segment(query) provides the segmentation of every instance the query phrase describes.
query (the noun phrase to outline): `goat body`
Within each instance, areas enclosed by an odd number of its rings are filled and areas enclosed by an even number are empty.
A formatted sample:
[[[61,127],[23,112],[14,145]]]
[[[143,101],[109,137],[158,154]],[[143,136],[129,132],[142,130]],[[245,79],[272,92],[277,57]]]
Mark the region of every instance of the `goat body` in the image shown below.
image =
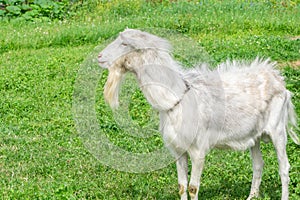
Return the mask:
[[[128,29],[118,35],[120,36],[99,54],[99,64],[109,70],[109,75],[104,92],[105,97],[112,107],[116,107],[118,103],[118,93],[122,76],[128,71],[134,73],[145,96],[150,104],[160,112],[160,128],[166,146],[177,159],[176,161],[180,194],[182,200],[187,199],[187,189],[192,199],[198,199],[198,194],[205,155],[213,148],[244,150],[250,147],[253,165],[253,177],[251,189],[248,199],[258,196],[262,173],[263,162],[260,148],[260,140],[273,142],[277,154],[282,185],[282,199],[288,199],[289,165],[286,152],[287,135],[286,131],[289,120],[296,127],[296,117],[291,100],[291,94],[285,87],[284,80],[275,68],[275,64],[267,60],[256,59],[251,63],[233,61],[220,64],[215,70],[209,70],[206,63],[192,69],[183,69],[170,55],[171,46],[166,40],[139,30]],[[191,178],[188,187],[187,166],[187,158],[188,154],[192,162]],[[299,145],[299,140],[295,132],[289,131],[291,138]]]

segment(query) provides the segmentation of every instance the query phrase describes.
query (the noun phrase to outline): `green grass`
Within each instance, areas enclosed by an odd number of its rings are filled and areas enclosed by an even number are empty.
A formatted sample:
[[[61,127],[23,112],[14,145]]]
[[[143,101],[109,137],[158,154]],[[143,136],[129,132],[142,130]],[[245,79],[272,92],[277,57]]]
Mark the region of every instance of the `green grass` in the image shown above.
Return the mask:
[[[101,164],[86,148],[76,129],[72,110],[74,86],[81,64],[95,47],[125,28],[146,28],[151,27],[173,29],[193,39],[207,51],[216,63],[223,61],[228,58],[251,59],[258,55],[268,57],[281,63],[282,72],[286,79],[288,89],[294,93],[293,102],[300,117],[300,67],[289,67],[290,62],[300,60],[300,40],[291,40],[291,38],[300,35],[300,2],[285,7],[275,1],[203,1],[203,3],[181,1],[177,2],[149,3],[135,1],[101,1],[104,3],[94,3],[84,10],[80,10],[74,18],[63,21],[44,22],[42,21],[28,22],[18,19],[7,21],[0,21],[0,181],[0,199],[9,199],[178,199],[175,162],[163,169],[149,173],[138,174],[121,172]],[[252,172],[249,152],[213,151],[208,155],[202,179],[199,197],[203,199],[245,199],[250,189]],[[102,81],[97,89],[97,115],[112,142],[121,147],[134,152],[146,152],[163,145],[158,135],[147,139],[136,138],[122,133],[113,120],[110,112],[104,104],[101,94]],[[272,144],[262,144],[265,163],[261,192],[264,199],[279,199],[281,192],[276,156]],[[300,195],[300,148],[289,139],[287,149],[291,166],[290,175],[290,199],[298,199]],[[143,105],[139,113],[136,107],[132,107],[132,114],[143,121],[148,119],[145,113],[148,109],[138,92],[132,97]]]

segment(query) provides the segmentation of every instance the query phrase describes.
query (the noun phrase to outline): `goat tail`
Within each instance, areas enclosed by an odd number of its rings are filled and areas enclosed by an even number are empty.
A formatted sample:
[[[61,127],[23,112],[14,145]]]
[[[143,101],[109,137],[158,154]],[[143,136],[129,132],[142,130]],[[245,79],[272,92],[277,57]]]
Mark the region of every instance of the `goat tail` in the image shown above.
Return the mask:
[[[295,144],[300,145],[300,141],[298,137],[296,132],[292,129],[294,128],[298,130],[300,129],[297,126],[297,118],[296,113],[294,109],[294,105],[292,103],[291,99],[291,95],[288,91],[287,105],[288,119],[290,126],[292,127],[289,127],[288,132],[288,133],[294,142]]]

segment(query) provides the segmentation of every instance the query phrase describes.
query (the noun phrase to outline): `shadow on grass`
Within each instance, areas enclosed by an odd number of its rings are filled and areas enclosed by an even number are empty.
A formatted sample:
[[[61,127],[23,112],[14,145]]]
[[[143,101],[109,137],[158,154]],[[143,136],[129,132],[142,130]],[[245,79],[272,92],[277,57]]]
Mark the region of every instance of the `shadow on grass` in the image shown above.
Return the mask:
[[[239,182],[241,181],[234,182],[230,180],[226,179],[222,179],[216,184],[212,187],[212,185],[200,187],[199,196],[199,198],[204,199],[209,199],[213,200],[220,199],[243,199],[243,200],[247,198],[250,192],[251,184],[251,182],[245,183],[247,182]],[[274,180],[266,184],[261,183],[260,192],[260,198],[258,199],[280,199],[281,191],[281,185]]]

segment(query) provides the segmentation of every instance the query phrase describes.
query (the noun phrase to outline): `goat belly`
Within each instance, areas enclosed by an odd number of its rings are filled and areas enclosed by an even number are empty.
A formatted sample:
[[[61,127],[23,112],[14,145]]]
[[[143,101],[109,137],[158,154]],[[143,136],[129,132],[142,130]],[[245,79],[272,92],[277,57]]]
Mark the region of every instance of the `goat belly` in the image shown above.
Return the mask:
[[[228,149],[239,150],[243,150],[241,151],[248,149],[250,147],[254,146],[255,142],[255,140],[253,138],[249,137],[250,138],[245,138],[242,140],[235,140],[225,141],[221,143],[216,144],[214,147],[218,149]]]

